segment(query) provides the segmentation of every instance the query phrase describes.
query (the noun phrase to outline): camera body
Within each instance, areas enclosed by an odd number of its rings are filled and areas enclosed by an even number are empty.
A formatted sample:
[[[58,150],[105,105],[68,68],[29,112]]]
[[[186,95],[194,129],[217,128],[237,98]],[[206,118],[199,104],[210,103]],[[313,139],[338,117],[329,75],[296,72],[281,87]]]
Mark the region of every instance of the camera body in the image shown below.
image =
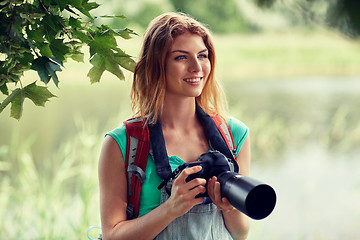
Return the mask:
[[[221,186],[221,193],[222,197],[226,197],[233,206],[240,211],[252,218],[258,220],[265,218],[273,211],[276,203],[276,193],[272,187],[248,176],[243,176],[237,173],[238,169],[237,163],[233,162],[220,152],[218,151],[209,151],[208,153],[202,154],[197,162],[186,164],[186,167],[180,168],[182,169],[197,166],[201,166],[202,170],[187,177],[186,181],[190,181],[196,178],[203,178],[207,180],[214,176],[216,176]],[[200,195],[197,197],[208,197],[207,191],[206,193]]]
[[[225,156],[225,155],[218,151],[209,151],[209,152],[202,154],[198,160],[198,161],[187,164],[186,169],[195,166],[200,166],[203,168],[198,172],[187,177],[186,180],[188,182],[196,178],[202,178],[208,180],[214,176],[218,177],[220,175],[225,172],[233,172],[238,171],[238,167],[236,162],[233,162]],[[209,197],[206,191],[204,194],[198,195],[198,197]]]

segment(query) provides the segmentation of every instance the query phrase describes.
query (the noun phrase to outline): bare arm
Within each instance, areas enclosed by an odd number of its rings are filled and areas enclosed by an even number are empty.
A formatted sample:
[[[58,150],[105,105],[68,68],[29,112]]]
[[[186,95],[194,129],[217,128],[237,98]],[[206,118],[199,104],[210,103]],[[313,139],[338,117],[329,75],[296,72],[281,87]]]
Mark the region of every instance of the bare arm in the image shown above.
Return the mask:
[[[176,218],[184,214],[194,206],[202,202],[202,198],[194,198],[197,194],[205,192],[205,188],[206,180],[202,179],[195,179],[187,183],[185,181],[187,176],[201,170],[201,167],[195,167],[184,170],[174,182],[171,196],[166,202],[142,217],[131,220],[126,220],[127,194],[127,183],[124,160],[119,147],[115,140],[111,137],[107,136],[104,141],[100,156],[99,163],[100,204],[100,208],[103,237],[104,240],[111,239],[153,239],[171,222]]]
[[[248,232],[250,227],[249,218],[244,214],[239,211],[232,206],[226,198],[221,198],[220,188],[220,184],[214,176],[209,182],[208,187],[208,191],[213,201],[219,209],[223,211],[224,222],[226,227],[231,234],[234,239],[243,240],[247,238]],[[237,162],[240,168],[240,174],[245,176],[249,175],[250,167],[250,140],[248,135],[236,159]]]

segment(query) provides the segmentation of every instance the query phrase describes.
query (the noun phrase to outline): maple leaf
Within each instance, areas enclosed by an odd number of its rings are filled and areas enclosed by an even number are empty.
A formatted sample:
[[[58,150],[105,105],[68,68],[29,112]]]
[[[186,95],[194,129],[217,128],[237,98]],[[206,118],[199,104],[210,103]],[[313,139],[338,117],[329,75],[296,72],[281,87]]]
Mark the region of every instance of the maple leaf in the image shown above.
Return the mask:
[[[56,71],[62,71],[59,65],[48,58],[43,56],[35,59],[33,61],[30,69],[37,71],[41,81],[45,83],[47,85],[49,81],[51,77],[58,88],[58,82],[59,82],[58,78],[56,74]]]
[[[103,58],[98,54],[95,54],[90,60],[90,62],[93,66],[88,73],[87,76],[90,77],[90,82],[93,83],[99,82],[102,75],[106,68],[105,67],[105,62]]]
[[[18,88],[14,90],[10,96],[9,97],[13,98],[8,101],[11,102],[11,111],[10,116],[14,118],[19,120],[21,117],[23,110],[23,103],[25,99],[25,98],[29,98],[36,106],[42,106],[44,107],[46,102],[51,98],[56,96],[51,93],[47,88],[48,87],[37,86],[34,81],[34,83],[28,85],[22,89]]]

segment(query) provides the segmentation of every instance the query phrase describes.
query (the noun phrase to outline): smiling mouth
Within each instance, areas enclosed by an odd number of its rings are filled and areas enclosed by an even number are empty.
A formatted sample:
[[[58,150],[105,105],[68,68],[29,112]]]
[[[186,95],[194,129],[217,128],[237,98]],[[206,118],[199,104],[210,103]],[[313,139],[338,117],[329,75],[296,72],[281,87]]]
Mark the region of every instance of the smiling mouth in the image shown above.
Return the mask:
[[[183,79],[185,82],[194,83],[200,82],[203,78],[201,77],[198,77],[194,78],[189,78]]]

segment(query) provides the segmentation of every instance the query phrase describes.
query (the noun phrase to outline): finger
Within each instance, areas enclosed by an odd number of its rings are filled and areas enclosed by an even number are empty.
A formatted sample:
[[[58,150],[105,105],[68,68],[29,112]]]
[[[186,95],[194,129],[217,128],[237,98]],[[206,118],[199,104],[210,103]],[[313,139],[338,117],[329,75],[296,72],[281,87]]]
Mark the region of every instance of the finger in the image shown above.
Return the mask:
[[[213,177],[209,179],[208,182],[207,188],[208,192],[208,194],[210,197],[210,198],[214,199],[214,189],[216,180],[215,182],[214,177]]]
[[[204,194],[206,191],[206,187],[202,185],[200,185],[196,187],[191,189],[189,192],[189,196],[190,198],[194,198],[200,194]]]
[[[220,184],[219,182],[215,180],[214,187],[214,194],[215,202],[220,204],[222,203],[221,194],[220,188],[221,188]]]
[[[185,182],[186,178],[190,175],[198,172],[201,171],[202,167],[200,166],[192,166],[194,167],[186,168],[179,174],[179,176],[175,179],[178,179],[178,181]]]
[[[224,212],[228,212],[233,210],[236,208],[234,208],[226,197],[223,197],[222,200],[222,204],[223,202],[222,207],[223,205],[222,210]]]
[[[220,184],[215,176],[213,176],[213,177],[209,179],[208,186],[208,191],[209,195],[212,199],[212,201],[216,204],[221,204],[221,197],[220,188]]]
[[[201,178],[196,178],[186,183],[186,187],[189,189],[192,189],[197,187],[198,186],[204,186],[205,190],[206,190],[205,186],[207,182],[205,179]]]

